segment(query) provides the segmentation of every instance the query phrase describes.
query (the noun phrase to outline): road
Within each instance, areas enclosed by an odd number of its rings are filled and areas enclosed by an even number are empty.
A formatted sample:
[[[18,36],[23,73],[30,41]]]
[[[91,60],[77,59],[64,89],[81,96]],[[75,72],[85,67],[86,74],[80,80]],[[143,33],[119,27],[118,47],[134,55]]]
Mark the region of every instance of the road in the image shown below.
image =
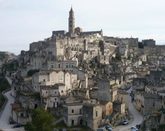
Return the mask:
[[[127,97],[129,108],[128,106],[129,110],[129,111],[133,117],[133,121],[132,121],[127,125],[122,126],[118,126],[118,127],[113,129],[113,131],[130,131],[130,129],[132,126],[136,126],[137,124],[141,124],[143,120],[143,116],[138,112],[131,101],[131,96],[128,95]],[[129,91],[128,91],[129,93],[131,92]]]
[[[12,90],[9,91],[4,94],[7,98],[8,100],[8,101],[3,111],[2,112],[1,116],[0,117],[0,129],[4,131],[23,131],[23,129],[21,128],[17,128],[13,129],[12,126],[14,125],[10,125],[9,122],[9,118],[11,115],[11,104],[14,103],[15,98],[12,96],[11,97]],[[8,77],[7,79],[11,86],[11,81]]]

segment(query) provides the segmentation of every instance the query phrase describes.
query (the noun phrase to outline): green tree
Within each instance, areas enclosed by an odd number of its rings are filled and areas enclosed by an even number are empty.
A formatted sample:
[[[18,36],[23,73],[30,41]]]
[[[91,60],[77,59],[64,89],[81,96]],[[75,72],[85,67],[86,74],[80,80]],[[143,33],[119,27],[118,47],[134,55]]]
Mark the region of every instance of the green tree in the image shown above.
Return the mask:
[[[38,72],[40,71],[36,69],[34,70],[30,70],[27,72],[27,76],[31,77],[31,76],[37,72]]]
[[[162,125],[159,125],[158,131],[165,131],[165,124],[160,124]]]
[[[9,62],[2,65],[2,72],[11,71],[9,72],[16,71],[18,69],[19,65],[17,60],[16,60]]]
[[[4,77],[0,75],[0,108],[1,108],[5,101],[5,98],[2,94],[3,91],[9,88],[10,88],[10,84],[8,82],[5,78],[6,77]]]
[[[25,130],[28,131],[52,131],[54,127],[53,123],[54,119],[52,115],[48,112],[41,108],[38,108],[34,110],[32,114],[32,122],[27,123],[26,127],[25,125]]]

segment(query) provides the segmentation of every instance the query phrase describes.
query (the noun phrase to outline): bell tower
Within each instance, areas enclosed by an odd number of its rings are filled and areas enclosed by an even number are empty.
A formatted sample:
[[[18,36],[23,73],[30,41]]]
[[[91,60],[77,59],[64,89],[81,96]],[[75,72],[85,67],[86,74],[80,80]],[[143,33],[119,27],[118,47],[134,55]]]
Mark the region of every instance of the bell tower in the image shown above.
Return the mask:
[[[70,35],[73,34],[74,34],[75,25],[75,21],[74,12],[72,8],[72,6],[69,12],[68,25],[68,31]]]

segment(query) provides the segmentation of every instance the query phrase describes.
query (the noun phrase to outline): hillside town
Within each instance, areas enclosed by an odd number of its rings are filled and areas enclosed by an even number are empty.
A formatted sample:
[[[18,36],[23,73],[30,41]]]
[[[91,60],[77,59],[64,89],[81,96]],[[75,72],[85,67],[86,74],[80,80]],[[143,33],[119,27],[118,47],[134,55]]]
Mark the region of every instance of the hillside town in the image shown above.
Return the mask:
[[[62,30],[52,31],[52,35],[44,40],[31,43],[28,51],[22,50],[19,56],[8,61],[0,61],[1,73],[5,74],[7,78],[11,80],[11,89],[10,94],[14,100],[10,105],[11,111],[8,113],[10,117],[9,122],[14,121],[21,125],[25,125],[33,120],[31,110],[38,108],[42,108],[46,111],[51,113],[55,119],[54,122],[55,126],[53,131],[65,130],[82,131],[80,130],[89,131],[130,131],[164,131],[165,127],[165,45],[156,45],[156,41],[152,39],[145,39],[141,41],[137,38],[122,38],[105,36],[102,29],[95,31],[85,31],[80,27],[75,26],[75,21],[74,10],[71,8],[69,12],[68,25],[68,31]],[[5,63],[11,63],[13,62],[17,63],[14,71],[8,70],[2,65]],[[0,129],[2,128],[0,123]]]

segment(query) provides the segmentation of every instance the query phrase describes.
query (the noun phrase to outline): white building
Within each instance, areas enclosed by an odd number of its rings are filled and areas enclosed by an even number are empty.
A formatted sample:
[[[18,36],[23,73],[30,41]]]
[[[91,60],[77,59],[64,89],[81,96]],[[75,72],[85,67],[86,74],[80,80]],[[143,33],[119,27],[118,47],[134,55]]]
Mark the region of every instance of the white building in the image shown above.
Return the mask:
[[[67,92],[66,87],[64,84],[56,84],[52,86],[43,86],[39,87],[41,88],[40,96],[41,94],[42,101],[47,107],[52,108],[58,107],[58,106],[60,103],[60,97],[62,96],[66,96]]]
[[[46,70],[44,71],[44,70],[37,73],[32,76],[32,84],[34,91],[39,92],[40,92],[40,85],[52,85],[61,83],[66,85],[66,89],[68,90],[72,88],[75,82],[76,84],[77,80],[77,74],[75,74],[71,72],[67,71],[51,70]]]
[[[82,117],[83,109],[82,111],[83,105],[84,104],[72,96],[71,96],[67,98],[65,102],[67,104],[63,105],[64,109],[64,114],[63,112],[64,117],[64,121],[67,126],[76,126],[81,125],[83,124]]]

